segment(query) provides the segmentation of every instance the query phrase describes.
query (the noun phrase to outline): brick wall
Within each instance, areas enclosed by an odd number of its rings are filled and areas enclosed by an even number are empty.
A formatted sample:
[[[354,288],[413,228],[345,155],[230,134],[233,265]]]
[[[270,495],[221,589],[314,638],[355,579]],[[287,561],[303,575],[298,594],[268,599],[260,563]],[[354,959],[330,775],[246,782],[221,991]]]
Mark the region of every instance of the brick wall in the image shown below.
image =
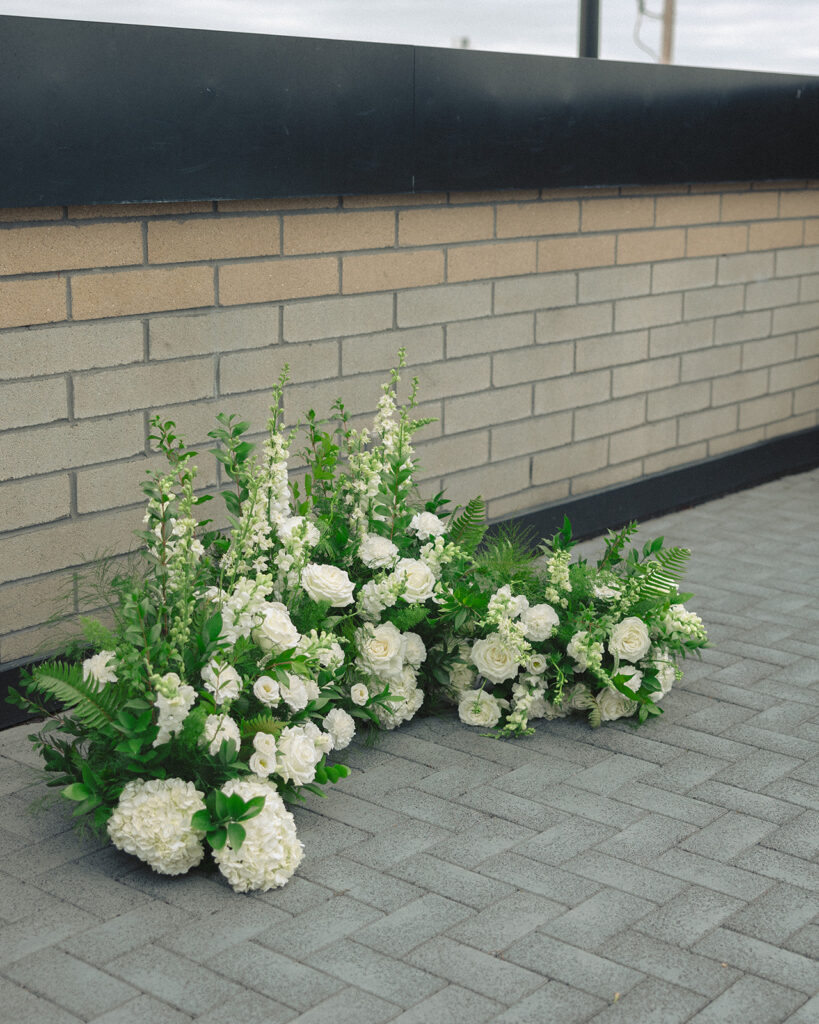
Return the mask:
[[[76,615],[94,606],[73,575],[99,552],[126,552],[142,517],[139,482],[155,460],[147,440],[149,416],[174,417],[192,444],[204,442],[217,410],[236,411],[263,427],[269,388],[285,361],[293,374],[286,405],[291,418],[312,405],[324,412],[339,393],[356,414],[372,411],[386,370],[403,344],[422,385],[423,414],[437,417],[419,446],[427,487],[461,499],[483,493],[495,519],[605,488],[815,425],[819,406],[819,182],[636,188],[0,210],[0,665],[9,665],[52,647],[64,628],[44,624],[52,614]],[[202,457],[200,481],[205,488],[218,483],[214,461]]]

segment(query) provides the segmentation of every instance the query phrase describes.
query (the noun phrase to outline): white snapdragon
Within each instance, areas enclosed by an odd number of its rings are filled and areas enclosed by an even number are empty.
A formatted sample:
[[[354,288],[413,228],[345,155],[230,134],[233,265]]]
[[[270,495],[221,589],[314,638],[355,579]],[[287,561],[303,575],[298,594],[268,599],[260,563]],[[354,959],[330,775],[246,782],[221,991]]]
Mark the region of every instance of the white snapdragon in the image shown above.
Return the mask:
[[[157,695],[154,702],[158,715],[158,733],[153,742],[153,746],[158,746],[167,742],[181,730],[188,714],[196,699],[196,691],[192,686],[182,683],[180,678],[176,673],[170,672],[164,675],[159,682]]]
[[[588,670],[599,671],[602,665],[603,649],[602,643],[590,640],[587,630],[575,632],[567,646],[567,653],[575,661],[574,672],[582,672]]]
[[[671,640],[705,642],[706,634],[701,618],[696,614],[687,610],[682,604],[674,604],[670,608],[662,623],[662,628]]]
[[[427,540],[432,537],[437,537],[443,535],[446,531],[446,526],[436,514],[426,511],[415,514],[412,518],[406,531],[414,533],[422,540]]]
[[[549,603],[553,605],[559,605],[565,608],[568,604],[568,600],[565,595],[572,591],[569,569],[571,554],[569,550],[560,550],[554,552],[549,558],[546,566],[547,584],[544,591],[544,595]]]
[[[494,624],[498,624],[504,619],[515,619],[527,610],[530,604],[524,595],[513,596],[510,585],[506,584],[497,590],[492,596],[489,601],[487,613],[487,621]]]
[[[310,563],[303,569],[301,580],[302,586],[310,598],[317,602],[327,602],[334,607],[344,607],[353,602],[354,584],[350,579],[346,571],[332,565]]]
[[[84,660],[82,664],[83,680],[96,682],[98,689],[110,683],[118,681],[113,663],[117,657],[114,651],[103,650],[89,658]]]
[[[362,618],[373,622],[378,621],[382,613],[386,608],[394,606],[399,596],[403,591],[403,582],[397,574],[393,573],[380,580],[370,580],[359,589],[356,608]]]
[[[200,674],[206,689],[213,694],[215,703],[220,705],[226,701],[235,700],[242,691],[242,679],[238,672],[233,666],[222,664],[213,659],[202,668]]]

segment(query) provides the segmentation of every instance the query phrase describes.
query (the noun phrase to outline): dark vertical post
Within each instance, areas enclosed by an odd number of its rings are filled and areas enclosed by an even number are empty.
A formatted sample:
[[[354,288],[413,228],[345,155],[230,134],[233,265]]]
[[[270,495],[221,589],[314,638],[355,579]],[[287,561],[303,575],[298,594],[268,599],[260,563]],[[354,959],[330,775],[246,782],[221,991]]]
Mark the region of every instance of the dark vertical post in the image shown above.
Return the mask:
[[[597,58],[599,49],[599,0],[580,0],[579,17],[579,45],[578,56],[583,57]]]

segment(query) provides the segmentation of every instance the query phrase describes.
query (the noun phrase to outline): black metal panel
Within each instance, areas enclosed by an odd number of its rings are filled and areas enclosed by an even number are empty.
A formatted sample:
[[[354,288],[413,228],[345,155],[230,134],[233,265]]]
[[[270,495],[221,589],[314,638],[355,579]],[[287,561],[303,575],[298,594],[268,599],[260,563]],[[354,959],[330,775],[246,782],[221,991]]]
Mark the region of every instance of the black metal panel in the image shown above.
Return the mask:
[[[425,189],[639,184],[811,177],[819,174],[819,78],[588,60],[419,48],[416,52],[416,189]]]
[[[0,17],[0,206],[380,192],[410,189],[413,53],[410,47],[192,30],[7,17]]]

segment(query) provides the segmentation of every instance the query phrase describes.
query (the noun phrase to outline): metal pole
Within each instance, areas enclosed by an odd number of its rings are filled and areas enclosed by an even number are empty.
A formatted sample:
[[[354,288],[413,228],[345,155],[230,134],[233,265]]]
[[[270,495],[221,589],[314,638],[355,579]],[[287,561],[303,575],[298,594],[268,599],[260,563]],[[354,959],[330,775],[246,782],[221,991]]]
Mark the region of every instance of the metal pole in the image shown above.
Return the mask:
[[[579,15],[579,57],[597,58],[599,54],[599,0],[580,0]]]
[[[661,63],[666,64],[672,64],[673,37],[675,10],[675,0],[665,0],[662,25],[662,38]]]

